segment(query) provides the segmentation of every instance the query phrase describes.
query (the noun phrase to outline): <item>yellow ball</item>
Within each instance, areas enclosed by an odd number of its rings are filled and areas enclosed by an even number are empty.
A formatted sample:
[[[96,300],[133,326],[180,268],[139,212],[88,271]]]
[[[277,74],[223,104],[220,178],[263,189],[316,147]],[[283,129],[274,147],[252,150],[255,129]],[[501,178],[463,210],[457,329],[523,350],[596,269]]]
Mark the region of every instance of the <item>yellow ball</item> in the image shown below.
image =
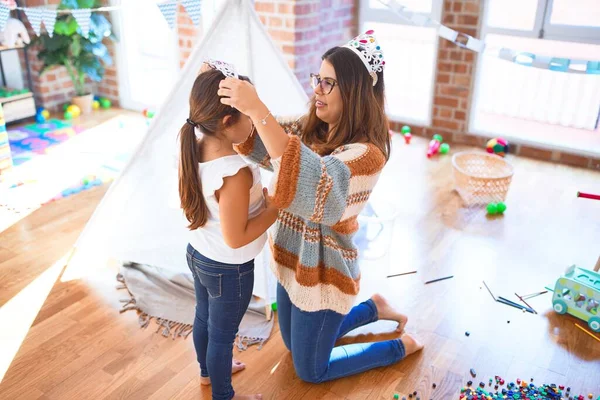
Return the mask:
[[[44,109],[41,113],[42,116],[46,119],[47,119],[51,116],[50,115],[49,111]]]
[[[96,100],[94,100],[92,105],[93,109],[97,110],[98,109],[100,108],[100,102]]]
[[[74,116],[72,117],[77,118],[81,113],[81,109],[76,105],[71,105],[66,109]]]

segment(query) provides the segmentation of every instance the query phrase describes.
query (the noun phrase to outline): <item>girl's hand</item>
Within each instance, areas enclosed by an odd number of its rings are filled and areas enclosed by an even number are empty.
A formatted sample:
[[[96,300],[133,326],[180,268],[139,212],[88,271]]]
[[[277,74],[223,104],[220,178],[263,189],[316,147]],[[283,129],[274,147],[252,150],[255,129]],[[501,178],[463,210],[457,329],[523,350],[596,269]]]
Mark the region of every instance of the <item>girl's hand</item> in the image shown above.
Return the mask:
[[[265,209],[267,210],[272,209],[276,209],[272,202],[272,198],[269,195],[268,189],[266,188],[267,187],[263,188],[263,195],[265,202]]]
[[[226,78],[220,82],[220,88],[217,95],[221,96],[221,103],[235,108],[244,114],[250,116],[253,120],[256,118],[264,118],[264,115],[260,116],[262,111],[266,110],[266,106],[261,101],[253,85],[246,81],[232,78]]]

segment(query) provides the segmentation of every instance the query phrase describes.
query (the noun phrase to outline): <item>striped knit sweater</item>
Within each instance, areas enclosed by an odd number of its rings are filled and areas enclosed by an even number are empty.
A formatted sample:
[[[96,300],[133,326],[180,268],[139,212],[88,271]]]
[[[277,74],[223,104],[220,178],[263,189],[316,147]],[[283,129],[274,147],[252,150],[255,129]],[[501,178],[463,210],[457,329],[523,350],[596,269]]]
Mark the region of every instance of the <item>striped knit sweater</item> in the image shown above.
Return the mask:
[[[358,229],[357,217],[365,205],[386,161],[381,151],[372,144],[351,144],[340,147],[330,155],[322,157],[303,144],[297,134],[300,128],[296,123],[282,124],[291,137],[283,156],[272,162],[259,136],[255,134],[235,147],[239,154],[248,160],[274,171],[273,182],[270,192],[274,204],[281,210],[277,221],[271,232],[270,243],[273,256],[271,267],[278,280],[288,293],[293,304],[302,310],[310,312],[328,309],[346,315],[353,305],[359,289],[360,273],[358,262],[358,251],[353,242],[353,237]]]

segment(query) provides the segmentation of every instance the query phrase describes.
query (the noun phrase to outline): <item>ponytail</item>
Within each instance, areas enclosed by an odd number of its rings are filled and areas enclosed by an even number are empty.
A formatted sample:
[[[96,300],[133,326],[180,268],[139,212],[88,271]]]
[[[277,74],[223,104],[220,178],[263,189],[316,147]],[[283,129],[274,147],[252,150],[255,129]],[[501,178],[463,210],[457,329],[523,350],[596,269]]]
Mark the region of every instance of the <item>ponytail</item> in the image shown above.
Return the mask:
[[[194,126],[186,122],[180,130],[180,139],[181,145],[179,173],[179,193],[181,202],[181,206],[187,219],[191,223],[187,226],[191,230],[197,229],[205,225],[208,218],[209,212],[202,191],[202,187],[199,173],[200,151],[200,146],[196,138]]]

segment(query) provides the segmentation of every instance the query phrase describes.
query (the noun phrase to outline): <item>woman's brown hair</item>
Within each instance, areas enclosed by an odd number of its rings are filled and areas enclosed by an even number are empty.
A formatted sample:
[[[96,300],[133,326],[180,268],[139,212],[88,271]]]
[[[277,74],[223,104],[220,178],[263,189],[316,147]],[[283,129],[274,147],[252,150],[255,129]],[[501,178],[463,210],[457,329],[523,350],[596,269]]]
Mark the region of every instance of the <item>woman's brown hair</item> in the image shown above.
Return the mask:
[[[389,159],[390,149],[389,124],[385,112],[385,101],[383,72],[377,72],[378,79],[377,84],[373,87],[373,80],[361,60],[352,50],[342,47],[333,47],[322,56],[322,60],[326,60],[334,67],[338,84],[342,99],[343,107],[340,119],[330,134],[329,125],[317,117],[314,95],[311,103],[309,113],[303,124],[302,135],[303,142],[309,145],[321,154],[329,154],[341,146],[353,143],[371,143],[380,149],[387,159]]]
[[[181,206],[188,221],[190,230],[197,229],[205,225],[210,214],[203,194],[199,171],[199,165],[202,153],[201,148],[202,142],[196,138],[195,127],[205,136],[214,136],[224,128],[223,119],[227,116],[231,117],[228,121],[228,126],[236,124],[241,116],[239,111],[232,107],[222,104],[217,94],[220,81],[225,78],[222,72],[215,69],[211,69],[198,75],[193,85],[189,100],[190,111],[188,120],[181,128],[179,133],[181,146],[179,170],[179,191]],[[240,75],[239,79],[250,81],[247,77]]]

